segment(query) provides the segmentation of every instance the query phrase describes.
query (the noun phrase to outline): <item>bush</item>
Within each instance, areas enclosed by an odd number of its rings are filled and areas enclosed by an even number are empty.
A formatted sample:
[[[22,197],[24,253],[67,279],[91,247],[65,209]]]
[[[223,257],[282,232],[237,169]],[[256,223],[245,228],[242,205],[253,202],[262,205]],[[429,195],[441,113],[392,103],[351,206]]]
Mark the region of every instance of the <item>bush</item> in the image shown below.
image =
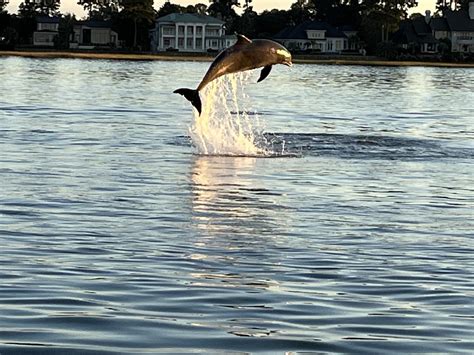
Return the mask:
[[[390,41],[386,41],[388,42],[382,42],[377,45],[377,49],[376,51],[377,55],[385,58],[391,60],[396,59],[396,58],[398,54],[398,46],[392,42]]]

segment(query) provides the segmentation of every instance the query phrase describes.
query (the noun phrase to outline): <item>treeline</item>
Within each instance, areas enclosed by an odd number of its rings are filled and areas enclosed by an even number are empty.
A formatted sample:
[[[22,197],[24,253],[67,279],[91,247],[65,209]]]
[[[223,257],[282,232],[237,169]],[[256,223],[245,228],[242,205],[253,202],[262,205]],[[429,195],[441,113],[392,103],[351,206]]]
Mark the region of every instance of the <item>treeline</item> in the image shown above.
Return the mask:
[[[172,13],[188,13],[207,14],[221,19],[226,22],[226,31],[230,33],[239,32],[251,37],[271,37],[285,27],[295,25],[307,20],[318,20],[325,21],[335,26],[349,25],[359,31],[359,36],[369,53],[374,52],[378,44],[387,40],[390,33],[397,29],[400,21],[406,17],[410,8],[417,6],[417,0],[298,0],[287,10],[268,10],[258,13],[253,10],[252,0],[210,0],[209,4],[200,3],[195,5],[183,6],[167,2],[157,11],[153,8],[153,0],[79,0],[78,4],[84,7],[88,19],[110,21],[114,30],[119,34],[119,38],[127,48],[137,50],[149,50],[149,31],[153,26],[156,18]],[[19,5],[18,14],[8,14],[5,10],[8,0],[0,0],[0,39],[11,44],[26,44],[31,43],[32,34],[35,29],[37,16],[59,16],[60,0],[25,0]],[[60,26],[61,38],[60,45],[65,46],[75,18],[73,14],[62,15]],[[467,8],[469,0],[438,0],[437,9],[440,11],[446,8]]]

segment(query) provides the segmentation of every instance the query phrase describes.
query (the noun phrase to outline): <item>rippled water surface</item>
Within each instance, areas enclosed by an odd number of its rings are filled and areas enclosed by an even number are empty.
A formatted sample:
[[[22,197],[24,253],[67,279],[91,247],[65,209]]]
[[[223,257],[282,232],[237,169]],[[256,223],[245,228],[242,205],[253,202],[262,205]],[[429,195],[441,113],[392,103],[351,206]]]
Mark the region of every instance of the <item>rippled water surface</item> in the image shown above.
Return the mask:
[[[187,136],[193,117],[190,104],[171,91],[179,87],[195,87],[210,63],[55,60],[0,58],[0,353],[174,353],[235,351],[281,353],[286,351],[357,352],[363,353],[408,352],[472,353],[474,346],[474,70],[464,69],[300,65],[275,68],[266,80],[256,85],[257,72],[246,87],[253,116],[264,125],[265,138],[283,157],[264,158],[199,155]]]

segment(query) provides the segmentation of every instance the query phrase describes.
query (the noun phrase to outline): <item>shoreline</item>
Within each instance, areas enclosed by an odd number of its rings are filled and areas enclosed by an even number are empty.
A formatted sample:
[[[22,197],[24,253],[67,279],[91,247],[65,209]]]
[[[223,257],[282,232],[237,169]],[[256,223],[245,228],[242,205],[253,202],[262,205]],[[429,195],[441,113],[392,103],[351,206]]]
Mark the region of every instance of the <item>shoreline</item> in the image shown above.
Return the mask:
[[[0,57],[11,56],[45,59],[63,58],[70,59],[85,59],[108,60],[150,61],[158,60],[161,61],[187,61],[208,62],[213,60],[215,57],[203,54],[176,54],[172,55],[168,54],[145,54],[123,53],[75,52],[71,51],[0,51]],[[441,62],[419,61],[395,61],[379,59],[371,59],[363,58],[359,59],[349,58],[309,58],[305,56],[299,57],[297,54],[294,58],[293,63],[298,64],[314,64],[337,65],[354,65],[377,66],[413,66],[436,67],[461,68],[474,68],[474,63],[459,63]]]

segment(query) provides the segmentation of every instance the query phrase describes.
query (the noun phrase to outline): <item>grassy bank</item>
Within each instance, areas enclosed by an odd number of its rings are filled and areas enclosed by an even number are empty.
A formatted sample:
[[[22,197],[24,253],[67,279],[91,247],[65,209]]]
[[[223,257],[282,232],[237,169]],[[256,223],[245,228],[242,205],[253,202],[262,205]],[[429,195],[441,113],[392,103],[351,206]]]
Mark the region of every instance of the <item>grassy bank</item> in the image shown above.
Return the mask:
[[[101,53],[85,52],[63,51],[0,51],[0,56],[16,56],[34,58],[57,58],[90,59],[121,60],[144,61],[158,60],[165,61],[213,61],[213,55],[186,53],[141,54],[125,53]],[[460,63],[438,62],[414,61],[393,61],[365,58],[367,57],[353,58],[332,58],[301,56],[294,56],[294,63],[310,64],[347,65],[393,66],[418,66],[443,67],[474,68],[474,63]]]

